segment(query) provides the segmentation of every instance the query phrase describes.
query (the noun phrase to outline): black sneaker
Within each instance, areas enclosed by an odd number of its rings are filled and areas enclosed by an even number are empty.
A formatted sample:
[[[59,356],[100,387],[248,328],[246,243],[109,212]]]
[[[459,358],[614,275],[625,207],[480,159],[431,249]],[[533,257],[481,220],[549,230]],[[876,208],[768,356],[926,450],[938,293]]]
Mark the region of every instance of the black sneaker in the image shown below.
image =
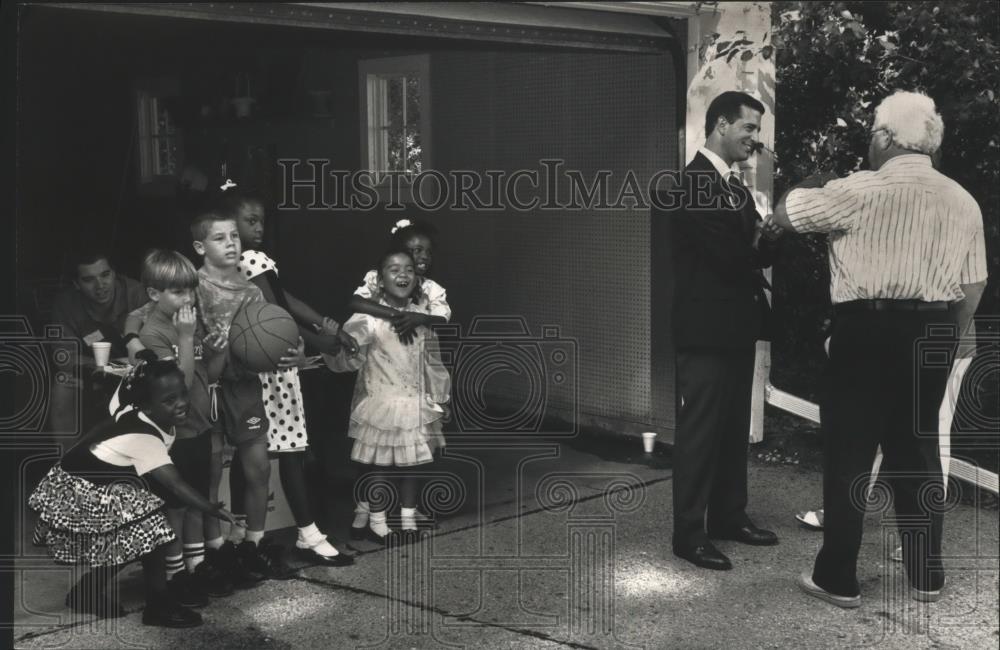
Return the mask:
[[[249,541],[245,541],[236,546],[236,557],[242,569],[248,580],[258,583],[268,578],[270,574],[270,567],[267,559],[260,551],[258,545]]]
[[[231,541],[227,541],[218,549],[206,549],[206,561],[220,569],[228,578],[235,589],[247,589],[257,586],[263,578],[250,574],[245,568],[236,547]]]
[[[282,580],[290,578],[295,570],[288,565],[284,558],[284,549],[282,546],[268,542],[262,540],[258,546],[258,552],[265,562],[267,569],[267,574],[269,578]]]
[[[200,586],[193,576],[185,570],[183,570],[173,575],[167,585],[170,594],[176,603],[184,607],[193,608],[205,607],[209,601],[208,595],[200,588]]]
[[[154,601],[147,602],[143,612],[142,621],[144,625],[174,628],[186,628],[199,626],[204,622],[200,614],[173,601],[168,596]]]
[[[203,592],[212,597],[225,597],[231,595],[234,590],[233,582],[227,573],[207,559],[197,565],[193,573],[193,578]]]

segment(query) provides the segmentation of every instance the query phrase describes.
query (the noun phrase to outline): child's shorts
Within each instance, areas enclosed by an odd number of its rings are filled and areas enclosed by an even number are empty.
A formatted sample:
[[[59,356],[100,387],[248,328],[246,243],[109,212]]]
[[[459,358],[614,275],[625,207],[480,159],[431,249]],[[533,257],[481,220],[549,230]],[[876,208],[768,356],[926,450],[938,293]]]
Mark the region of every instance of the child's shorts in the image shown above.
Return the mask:
[[[267,445],[269,425],[262,397],[262,387],[258,377],[254,375],[236,380],[224,380],[220,382],[220,402],[223,413],[226,438],[231,446],[239,446],[260,441]]]
[[[189,484],[194,490],[204,497],[208,497],[211,469],[212,437],[209,431],[195,437],[189,438],[179,438],[175,440],[170,449],[169,454],[175,467],[183,480]],[[187,507],[187,504],[182,501],[164,486],[157,484],[153,488],[154,492],[164,500],[167,508],[174,508]]]

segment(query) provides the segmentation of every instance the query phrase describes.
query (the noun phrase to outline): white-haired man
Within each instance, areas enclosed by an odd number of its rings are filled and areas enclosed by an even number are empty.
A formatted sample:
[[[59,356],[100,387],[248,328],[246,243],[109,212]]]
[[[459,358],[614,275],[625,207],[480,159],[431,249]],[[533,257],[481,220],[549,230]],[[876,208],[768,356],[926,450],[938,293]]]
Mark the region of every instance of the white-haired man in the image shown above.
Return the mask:
[[[820,406],[824,432],[824,541],[812,572],[805,571],[798,581],[804,592],[845,609],[860,606],[860,592],[856,575],[869,474],[878,445],[884,453],[881,475],[891,487],[911,595],[921,601],[938,600],[944,583],[941,555],[942,516],[939,501],[944,492],[941,464],[938,453],[938,414],[956,345],[956,332],[967,332],[985,286],[987,274],[982,214],[976,202],[962,187],[934,169],[930,158],[942,144],[943,124],[932,99],[919,93],[895,92],[876,108],[868,155],[871,168],[839,180],[810,179],[790,190],[777,204],[773,220],[791,232],[828,232],[832,303],[837,317],[830,342],[825,395]]]

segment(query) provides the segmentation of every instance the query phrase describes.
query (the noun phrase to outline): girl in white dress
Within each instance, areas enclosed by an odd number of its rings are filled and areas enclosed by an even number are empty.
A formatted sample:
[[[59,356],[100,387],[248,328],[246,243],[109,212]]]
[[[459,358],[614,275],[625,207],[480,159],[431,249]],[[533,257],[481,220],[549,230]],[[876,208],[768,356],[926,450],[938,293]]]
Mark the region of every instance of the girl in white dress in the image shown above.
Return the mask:
[[[402,219],[397,221],[391,229],[389,249],[409,251],[414,262],[418,287],[413,294],[417,310],[398,310],[387,306],[379,301],[379,272],[373,269],[366,273],[362,285],[357,288],[349,304],[349,311],[366,314],[387,320],[403,342],[408,343],[413,340],[415,330],[421,326],[429,327],[448,323],[452,315],[445,288],[430,277],[433,267],[437,229],[430,223],[418,220]],[[363,538],[368,522],[370,503],[362,498],[357,503],[351,531],[353,539]],[[424,345],[429,355],[440,358],[438,340],[433,331],[429,330]],[[364,382],[359,380],[355,385],[352,408],[356,406],[364,396]],[[421,526],[437,527],[437,522],[417,509],[416,517]],[[448,381],[447,373],[439,363],[429,365],[429,369],[438,369],[444,376],[441,381]]]
[[[447,403],[450,396],[450,379],[435,355],[428,354],[427,343],[431,335],[430,330],[422,325],[414,328],[412,340],[404,343],[390,321],[367,314],[356,313],[344,325],[344,329],[361,346],[358,354],[323,355],[329,367],[336,372],[359,370],[357,401],[352,407],[349,435],[354,441],[351,459],[364,465],[391,468],[407,468],[434,462],[433,450],[445,446],[441,426],[447,414]],[[414,260],[407,249],[390,251],[383,255],[378,265],[377,294],[380,306],[399,312],[421,313],[422,307]],[[414,473],[398,472],[395,482],[402,506],[401,518],[405,541],[409,541],[417,534],[416,511],[418,481]],[[385,510],[368,512],[367,528],[352,526],[352,537],[365,537],[386,545],[395,535],[387,525]],[[362,486],[370,482],[362,478]]]

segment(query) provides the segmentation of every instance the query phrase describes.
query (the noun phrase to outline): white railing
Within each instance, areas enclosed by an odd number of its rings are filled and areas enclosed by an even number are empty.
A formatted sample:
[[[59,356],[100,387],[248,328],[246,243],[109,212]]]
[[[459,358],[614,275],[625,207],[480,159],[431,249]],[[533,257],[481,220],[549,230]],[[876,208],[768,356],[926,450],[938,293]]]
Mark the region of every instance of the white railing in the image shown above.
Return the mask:
[[[776,388],[768,382],[765,387],[765,400],[768,404],[816,423],[820,423],[820,414],[818,405]],[[952,458],[950,462],[950,474],[964,481],[995,494],[1000,494],[1000,476],[996,473],[983,469],[979,466],[958,458]]]

